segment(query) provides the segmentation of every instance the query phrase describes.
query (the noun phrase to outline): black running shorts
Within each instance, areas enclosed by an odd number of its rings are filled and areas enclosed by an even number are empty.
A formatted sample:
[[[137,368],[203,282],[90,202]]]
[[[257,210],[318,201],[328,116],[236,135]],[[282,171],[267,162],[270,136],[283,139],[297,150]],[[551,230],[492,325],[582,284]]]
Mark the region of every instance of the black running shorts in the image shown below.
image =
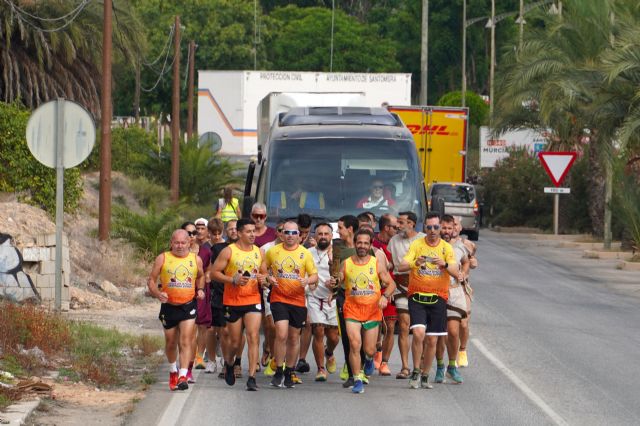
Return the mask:
[[[307,308],[280,302],[272,302],[270,305],[274,323],[283,320],[289,321],[289,326],[300,329],[304,327],[307,319]]]
[[[225,309],[224,316],[226,322],[234,323],[241,318],[243,318],[245,314],[252,313],[261,313],[261,304],[252,304],[250,305],[246,305],[236,306],[226,305],[224,309]]]
[[[187,303],[180,305],[174,305],[167,303],[162,303],[159,315],[159,319],[166,330],[171,329],[177,326],[182,321],[195,319],[197,314],[197,306],[195,299]]]
[[[410,328],[413,329],[417,327],[426,327],[426,335],[447,335],[447,303],[445,299],[438,297],[436,303],[430,304],[425,304],[417,302],[410,297],[408,301],[408,305],[410,318]]]

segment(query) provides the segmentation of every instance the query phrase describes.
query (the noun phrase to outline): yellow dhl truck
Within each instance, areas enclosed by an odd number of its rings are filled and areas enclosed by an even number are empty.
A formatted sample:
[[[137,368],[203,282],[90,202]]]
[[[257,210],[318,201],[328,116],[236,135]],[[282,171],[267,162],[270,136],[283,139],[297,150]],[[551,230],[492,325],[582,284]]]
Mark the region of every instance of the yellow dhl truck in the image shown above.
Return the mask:
[[[416,106],[390,106],[387,110],[398,115],[412,134],[424,176],[425,185],[430,186],[435,182],[466,182],[466,160],[468,125],[468,108],[456,107]]]

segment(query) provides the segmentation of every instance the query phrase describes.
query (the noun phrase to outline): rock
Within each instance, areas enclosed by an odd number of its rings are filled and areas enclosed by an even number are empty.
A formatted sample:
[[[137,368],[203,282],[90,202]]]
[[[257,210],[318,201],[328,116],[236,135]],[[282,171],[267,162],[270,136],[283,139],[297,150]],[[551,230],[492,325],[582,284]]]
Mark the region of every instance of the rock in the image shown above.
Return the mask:
[[[113,296],[119,297],[121,294],[119,289],[113,284],[107,280],[105,280],[101,282],[100,287],[101,290],[108,294],[115,295]]]

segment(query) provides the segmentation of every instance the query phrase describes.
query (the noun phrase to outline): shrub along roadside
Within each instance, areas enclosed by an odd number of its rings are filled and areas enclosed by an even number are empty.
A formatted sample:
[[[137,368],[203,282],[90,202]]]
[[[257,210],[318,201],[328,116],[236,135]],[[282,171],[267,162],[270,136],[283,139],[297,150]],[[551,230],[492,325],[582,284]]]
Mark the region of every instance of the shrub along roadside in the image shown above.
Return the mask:
[[[0,191],[17,193],[20,200],[42,208],[52,215],[55,211],[56,193],[56,171],[41,164],[32,155],[28,148],[26,141],[26,125],[31,113],[18,104],[8,104],[0,102]],[[66,211],[73,212],[77,208],[82,191],[82,184],[78,167],[65,170],[64,175],[64,203]]]
[[[148,372],[153,371],[162,359],[156,352],[163,347],[162,337],[138,336],[122,333],[114,329],[105,329],[89,323],[69,321],[58,314],[52,313],[38,306],[28,305],[18,305],[7,302],[0,302],[0,370],[8,372],[17,377],[40,375],[47,371],[58,370],[60,380],[86,381],[102,387],[135,383],[145,385],[148,380]],[[0,404],[6,404],[16,397],[9,389],[0,386]],[[145,366],[144,371],[139,370],[139,365]]]

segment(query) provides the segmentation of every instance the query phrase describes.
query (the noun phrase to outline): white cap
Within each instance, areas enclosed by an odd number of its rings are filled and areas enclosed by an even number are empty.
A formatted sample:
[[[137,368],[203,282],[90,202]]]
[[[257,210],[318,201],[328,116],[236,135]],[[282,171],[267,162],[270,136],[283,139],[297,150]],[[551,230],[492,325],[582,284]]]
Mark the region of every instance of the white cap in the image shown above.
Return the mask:
[[[202,224],[206,227],[208,224],[208,220],[204,218],[199,218],[195,220],[194,224],[197,225]]]

